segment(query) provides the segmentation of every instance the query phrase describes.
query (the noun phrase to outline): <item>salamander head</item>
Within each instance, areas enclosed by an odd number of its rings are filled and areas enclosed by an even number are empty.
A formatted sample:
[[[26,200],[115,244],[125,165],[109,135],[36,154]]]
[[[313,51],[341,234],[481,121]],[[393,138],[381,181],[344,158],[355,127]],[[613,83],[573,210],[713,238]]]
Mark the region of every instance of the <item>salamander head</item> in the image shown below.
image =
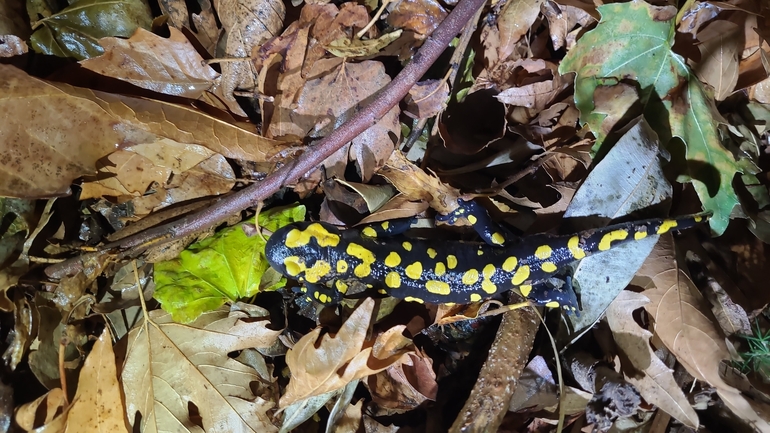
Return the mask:
[[[270,265],[284,275],[298,280],[313,283],[324,280],[331,270],[331,265],[326,258],[328,249],[339,245],[341,238],[340,231],[333,226],[322,223],[301,222],[288,225],[276,231],[269,239],[265,248],[265,254]]]

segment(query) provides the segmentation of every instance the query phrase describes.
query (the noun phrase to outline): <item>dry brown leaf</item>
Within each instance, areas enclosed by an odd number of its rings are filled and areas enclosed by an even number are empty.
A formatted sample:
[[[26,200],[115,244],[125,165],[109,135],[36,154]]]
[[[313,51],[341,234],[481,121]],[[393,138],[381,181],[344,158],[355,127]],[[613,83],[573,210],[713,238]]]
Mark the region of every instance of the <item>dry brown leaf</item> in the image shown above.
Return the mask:
[[[105,327],[104,331],[94,345],[86,360],[80,373],[77,390],[67,417],[67,427],[65,431],[74,433],[83,431],[113,433],[128,432],[124,416],[124,406],[118,381],[114,355],[109,327]]]
[[[449,214],[458,207],[457,201],[460,196],[459,190],[443,183],[436,177],[430,175],[412,163],[399,151],[393,152],[386,165],[378,172],[400,191],[401,195],[410,201],[418,202],[423,201],[428,203],[430,207],[443,214]]]
[[[364,400],[362,399],[355,404],[350,404],[346,407],[344,412],[340,419],[334,424],[334,429],[335,433],[355,433],[359,431],[363,416]]]
[[[237,89],[252,90],[256,88],[256,79],[257,71],[252,70],[249,57],[254,49],[270,38],[276,36],[281,30],[286,12],[283,2],[278,0],[214,0],[214,8],[217,12],[225,32],[226,43],[225,54],[229,57],[244,60],[233,62],[226,62],[221,64],[222,74],[223,96],[229,100],[234,100],[233,91]]]
[[[19,197],[48,197],[68,194],[71,181],[81,175],[95,174],[95,161],[115,150],[116,145],[132,145],[157,142],[166,137],[181,143],[199,144],[230,158],[257,161],[265,161],[286,147],[278,143],[186,107],[150,100],[114,95],[36,79],[11,66],[0,65],[0,115],[4,120],[4,126],[0,131],[0,172],[10,173],[0,177],[0,195]]]
[[[401,35],[402,31],[400,29],[393,32],[385,34],[377,38],[364,40],[357,38],[352,39],[345,37],[335,40],[325,46],[325,50],[338,57],[348,58],[365,57],[375,55],[394,41]]]
[[[446,80],[427,80],[416,83],[410,90],[405,99],[407,106],[405,113],[411,117],[421,119],[426,119],[437,115],[446,108],[447,101],[449,100],[449,86]]]
[[[430,35],[435,29],[445,18],[448,15],[441,3],[435,0],[400,0],[390,4],[388,8],[390,11],[386,21],[392,27],[414,32],[421,35]]]
[[[732,22],[724,20],[716,20],[696,35],[701,43],[698,47],[701,54],[701,61],[694,66],[695,73],[701,81],[713,86],[716,100],[722,100],[731,94],[737,84],[739,68],[738,58],[744,44],[742,27]]]
[[[736,389],[725,383],[719,375],[719,365],[722,360],[730,358],[723,337],[715,324],[712,314],[698,290],[683,270],[678,267],[674,254],[673,238],[669,233],[662,236],[638,273],[637,277],[646,278],[649,282],[643,294],[652,301],[644,306],[654,321],[654,332],[692,376],[713,386],[727,406],[738,416],[756,428],[765,431],[770,431],[770,426],[765,415],[757,412],[768,410],[748,400]]]
[[[149,145],[140,145],[117,151],[108,156],[110,163],[100,166],[96,181],[82,183],[81,199],[108,196],[118,197],[118,202],[133,201],[135,216],[141,216],[172,204],[201,197],[222,194],[230,191],[235,182],[235,174],[227,161],[221,156],[202,146],[188,144],[184,145],[168,140],[162,140]],[[151,185],[155,193],[145,195]]]
[[[22,405],[17,408],[15,414],[15,422],[25,431],[29,431],[35,428],[45,425],[50,432],[63,431],[66,421],[66,416],[70,407],[66,407],[66,401],[63,391],[59,388],[53,388],[47,393],[33,401]],[[60,410],[64,410],[57,418],[56,416]],[[42,416],[42,419],[38,419],[38,415]],[[57,423],[52,424],[55,418]]]
[[[128,432],[124,416],[124,408],[116,371],[115,358],[112,347],[112,339],[108,327],[105,327],[103,333],[95,343],[80,372],[77,390],[71,404],[57,416],[52,418],[65,403],[64,393],[58,388],[53,389],[49,393],[33,402],[23,406],[17,412],[17,421],[24,428],[28,430],[35,426],[36,413],[41,404],[46,404],[44,424],[40,431],[48,433],[59,432],[65,433],[96,432],[115,433]]]
[[[625,360],[631,363],[634,368],[623,368],[623,371],[639,371],[645,374],[625,375],[627,380],[637,388],[644,399],[648,402],[655,405],[690,428],[697,429],[699,425],[698,415],[692,407],[684,393],[677,383],[672,371],[660,360],[650,346],[649,341],[653,334],[639,326],[634,319],[633,312],[648,303],[649,299],[644,295],[628,291],[622,291],[609,306],[606,314],[609,326],[612,331],[617,346],[625,356]]]
[[[196,28],[195,36],[212,58],[216,51],[216,45],[219,40],[222,31],[218,26],[212,5],[209,0],[197,0],[201,9],[200,13],[192,13],[192,22]]]
[[[402,410],[411,410],[428,401],[432,401],[436,399],[438,387],[432,361],[429,357],[419,353],[410,353],[407,361],[391,366],[387,369],[369,377],[366,383],[374,402],[381,407]]]
[[[277,108],[271,120],[271,134],[318,138],[325,136],[353,115],[362,103],[391,81],[382,63],[374,61],[366,61],[359,63],[345,63],[338,59],[326,59],[316,62],[310,74],[312,78],[304,84],[293,109]],[[398,119],[399,107],[394,107],[375,124],[353,140],[350,146],[344,146],[324,162],[326,176],[331,177],[344,177],[345,168],[349,159],[357,164],[362,179],[365,183],[382,166],[393,151],[395,142],[401,134]]]
[[[412,343],[401,335],[404,326],[395,326],[373,340],[366,340],[375,302],[367,297],[342,325],[336,335],[325,334],[318,342],[322,329],[319,327],[302,337],[286,355],[286,362],[292,375],[284,395],[280,398],[280,406],[284,408],[298,401],[343,388],[350,382],[374,374],[391,366],[408,360],[408,355],[413,350],[404,348]]]
[[[99,74],[129,82],[139,87],[164,94],[195,99],[199,98],[205,91],[211,88],[219,74],[212,68],[204,63],[203,59],[183,34],[177,29],[169,26],[170,38],[163,38],[139,27],[129,40],[112,37],[102,38],[99,42],[105,52],[100,56],[81,61],[80,65]]]
[[[229,357],[227,353],[248,348],[272,346],[281,332],[268,329],[269,321],[244,322],[247,313],[239,312],[228,313],[225,308],[203,314],[191,324],[184,325],[173,322],[169,314],[159,310],[149,312],[150,321],[131,331],[128,337],[128,347],[121,380],[126,399],[126,415],[129,420],[141,419],[141,431],[145,433],[164,431],[200,431],[196,429],[186,430],[195,424],[189,412],[191,403],[196,406],[204,431],[263,432],[277,431],[270,418],[274,403],[252,393],[250,382],[269,383],[273,378],[260,377],[254,369]]]
[[[484,45],[484,56],[490,66],[494,66],[509,59],[514,52],[520,39],[526,34],[539,15],[544,0],[524,0],[505,3],[498,17],[496,24],[484,28],[482,38]]]

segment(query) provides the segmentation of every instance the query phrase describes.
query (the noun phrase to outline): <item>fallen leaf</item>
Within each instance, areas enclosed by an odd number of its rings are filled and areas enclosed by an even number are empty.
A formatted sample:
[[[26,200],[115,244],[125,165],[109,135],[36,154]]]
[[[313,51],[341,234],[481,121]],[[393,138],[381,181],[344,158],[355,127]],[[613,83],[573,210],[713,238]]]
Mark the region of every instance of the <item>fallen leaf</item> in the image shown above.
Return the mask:
[[[4,35],[0,34],[0,57],[11,57],[20,55],[24,54],[28,52],[28,47],[25,41],[17,36],[13,35]]]
[[[248,316],[242,312],[228,313],[225,308],[202,314],[192,323],[184,325],[173,322],[170,315],[160,310],[150,312],[146,321],[129,333],[126,358],[121,375],[121,383],[125,396],[127,418],[132,421],[141,421],[141,425],[133,425],[134,429],[147,433],[162,431],[182,431],[196,424],[189,411],[194,407],[203,431],[262,432],[277,432],[269,416],[275,404],[252,393],[250,382],[272,382],[271,377],[260,377],[254,369],[229,357],[228,353],[246,348],[271,346],[281,332],[268,329],[269,320],[243,322]],[[238,335],[233,334],[232,329],[237,325],[240,329]]]
[[[0,65],[0,116],[5,120],[0,135],[0,170],[13,174],[0,178],[0,195],[15,197],[35,198],[68,195],[70,183],[79,176],[95,174],[95,161],[116,150],[116,146],[155,143],[166,138],[182,143],[200,144],[229,158],[257,161],[264,161],[273,156],[285,146],[192,109],[172,104],[93,91],[61,84],[50,83],[34,78],[11,66]]]
[[[413,202],[423,201],[428,203],[430,207],[443,214],[447,214],[457,209],[457,201],[460,197],[459,190],[443,183],[436,177],[425,172],[410,161],[399,151],[394,151],[385,166],[378,173],[387,179],[401,193],[401,197]]]
[[[286,407],[296,402],[343,388],[350,382],[374,374],[387,368],[392,365],[407,361],[411,349],[406,348],[411,343],[401,335],[403,325],[393,327],[373,340],[366,340],[375,302],[367,297],[342,325],[340,329],[335,335],[328,334],[320,337],[322,328],[317,328],[304,336],[286,353],[286,362],[292,374],[288,385],[279,403],[281,407]]]
[[[698,45],[701,55],[701,61],[694,65],[694,71],[700,80],[714,87],[715,97],[718,101],[723,100],[732,93],[738,81],[738,68],[739,52],[744,45],[742,27],[730,21],[724,20],[715,20],[697,34],[697,38],[702,43]]]
[[[389,13],[386,21],[392,27],[414,32],[423,35],[430,35],[448,14],[444,7],[437,0],[399,0],[388,5]]]
[[[203,59],[183,34],[173,27],[169,27],[170,37],[165,39],[139,27],[129,40],[111,37],[102,39],[98,42],[104,50],[104,54],[80,62],[81,66],[102,75],[122,80],[142,88],[169,95],[197,99],[207,90],[211,88],[219,74],[212,68],[204,63]]]
[[[277,0],[215,0],[213,5],[218,15],[225,33],[226,42],[225,53],[228,57],[244,60],[239,62],[227,62],[221,63],[223,92],[225,98],[234,100],[233,91],[237,89],[252,90],[256,88],[256,72],[251,69],[250,57],[252,50],[270,38],[278,35],[283,25],[286,13],[284,2]]]
[[[428,401],[436,401],[438,386],[433,368],[433,361],[428,357],[417,352],[410,353],[408,359],[402,363],[393,365],[387,369],[369,377],[366,383],[369,390],[372,395],[373,402],[381,407],[406,411],[411,410]]]
[[[337,57],[349,58],[364,57],[375,55],[395,40],[401,35],[402,31],[401,29],[383,35],[378,38],[362,40],[363,39],[351,39],[344,37],[333,41],[325,46],[326,50]]]
[[[0,3],[0,35],[13,35],[18,40],[22,42],[30,36],[30,29],[27,23],[27,12],[25,6],[25,1],[19,0],[7,0]]]
[[[712,315],[701,294],[686,274],[677,264],[674,254],[673,237],[669,234],[661,236],[655,248],[637,274],[648,281],[642,294],[652,301],[644,306],[654,322],[654,332],[692,376],[713,386],[726,405],[738,416],[756,428],[765,431],[770,431],[770,424],[758,412],[759,406],[753,407],[755,403],[748,400],[736,389],[725,383],[719,374],[719,366],[721,361],[730,357],[721,332],[716,326]]]
[[[32,27],[35,31],[30,38],[31,45],[37,52],[64,57],[73,57],[79,60],[100,55],[103,51],[96,41],[109,36],[130,37],[138,27],[150,29],[152,17],[147,0],[74,0],[63,9],[55,13],[44,12],[42,19],[35,21],[38,17],[30,14],[33,21]]]
[[[427,80],[416,83],[410,90],[405,99],[407,107],[404,113],[414,118],[423,119],[427,119],[437,115],[446,108],[447,101],[449,100],[449,86],[446,80]]]
[[[265,239],[257,234],[250,235],[246,233],[247,227],[255,225],[253,219],[222,230],[212,236],[190,246],[172,260],[155,263],[154,268],[156,288],[154,298],[160,302],[163,309],[169,312],[175,320],[184,323],[191,322],[204,312],[216,309],[228,302],[234,302],[242,298],[250,297],[261,291],[274,290],[285,285],[285,278],[275,281],[268,279],[269,285],[261,279],[270,266],[264,255]],[[287,208],[276,208],[260,213],[258,217],[259,226],[274,231],[288,223],[305,220],[305,206],[295,206]]]
[[[46,426],[46,432],[63,432],[66,424],[66,417],[70,407],[66,405],[66,398],[61,388],[54,388],[34,401],[23,404],[16,409],[15,418],[16,423],[25,431],[29,431],[39,427]]]
[[[634,319],[633,312],[648,303],[649,299],[644,295],[628,291],[622,291],[609,307],[606,316],[616,344],[632,367],[623,367],[622,372],[635,371],[645,374],[625,374],[626,379],[637,388],[644,399],[648,402],[655,405],[688,427],[697,430],[699,425],[698,416],[674,377],[673,371],[664,364],[656,355],[649,343],[652,333],[639,326]]]

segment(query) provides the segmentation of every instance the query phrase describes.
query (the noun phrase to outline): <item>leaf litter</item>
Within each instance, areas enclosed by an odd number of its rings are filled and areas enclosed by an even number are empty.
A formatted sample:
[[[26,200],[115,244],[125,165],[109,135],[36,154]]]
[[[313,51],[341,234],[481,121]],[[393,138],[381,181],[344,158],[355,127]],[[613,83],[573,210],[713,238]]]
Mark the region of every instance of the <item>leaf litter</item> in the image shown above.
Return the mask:
[[[285,1],[76,0],[67,5],[31,0],[0,5],[0,112],[5,123],[0,133],[0,226],[0,316],[4,330],[2,383],[12,383],[13,400],[0,398],[0,427],[13,423],[22,431],[383,431],[474,428],[555,431],[565,424],[574,430],[678,428],[770,431],[768,407],[760,392],[766,371],[742,371],[761,355],[741,334],[770,329],[765,313],[770,297],[763,289],[769,199],[766,178],[768,59],[768,6],[762,2],[685,2],[679,9],[636,1],[599,5],[579,0],[497,2],[461,18],[473,21],[429,71],[412,79],[402,103],[387,108],[300,180],[272,180],[383,98],[382,92],[444,26],[449,13],[474,0],[454,4],[423,0],[344,3]],[[500,306],[521,301],[514,292],[474,305],[424,305],[364,296],[365,287],[352,289],[341,305],[324,308],[303,300],[301,286],[270,269],[264,257],[264,241],[281,226],[308,218],[351,227],[415,217],[414,236],[475,240],[468,226],[434,227],[433,216],[457,210],[459,200],[475,200],[514,235],[567,232],[647,217],[711,211],[710,234],[702,228],[631,245],[575,263],[570,271],[581,300],[581,317],[546,312],[544,322],[554,342],[536,338],[540,324],[531,308],[508,312]],[[260,181],[271,198],[265,201],[242,199]],[[70,67],[48,55],[72,59]]]

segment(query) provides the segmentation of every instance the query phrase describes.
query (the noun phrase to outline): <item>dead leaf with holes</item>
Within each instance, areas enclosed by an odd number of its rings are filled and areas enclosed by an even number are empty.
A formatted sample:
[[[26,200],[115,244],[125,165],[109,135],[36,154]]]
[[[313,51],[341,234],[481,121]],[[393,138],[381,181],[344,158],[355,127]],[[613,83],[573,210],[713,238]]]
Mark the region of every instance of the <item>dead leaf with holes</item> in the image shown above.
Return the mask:
[[[719,365],[722,360],[730,358],[723,336],[715,323],[713,316],[697,288],[675,261],[673,238],[669,233],[662,236],[640,270],[636,273],[640,283],[647,288],[642,294],[652,301],[644,306],[654,322],[654,332],[677,359],[695,379],[704,381],[717,389],[719,395],[728,407],[738,416],[761,431],[770,431],[769,416],[770,410],[762,404],[748,400],[736,389],[724,382],[719,375]]]
[[[270,432],[278,431],[271,419],[273,408],[272,396],[253,394],[251,383],[272,383],[273,377],[261,377],[256,370],[229,357],[230,352],[256,347],[270,347],[282,332],[268,329],[269,321],[263,317],[256,321],[240,311],[228,313],[226,308],[202,314],[192,323],[184,325],[172,322],[170,315],[160,310],[149,312],[149,320],[129,332],[127,351],[121,378],[126,401],[126,415],[129,420],[141,420],[141,426],[132,426],[144,432],[178,431],[184,426],[191,426],[199,422],[205,431]],[[192,407],[198,413],[190,413]],[[191,418],[200,416],[196,422]]]
[[[609,326],[612,331],[616,345],[623,354],[621,361],[631,363],[632,366],[624,366],[622,372],[635,371],[644,373],[631,375],[626,374],[626,379],[637,388],[644,399],[673,417],[690,428],[697,429],[699,425],[698,415],[692,407],[684,393],[677,383],[672,370],[665,365],[657,356],[650,345],[649,341],[653,334],[639,326],[634,319],[633,312],[648,303],[649,299],[641,294],[628,291],[622,291],[609,306],[606,314]]]
[[[404,325],[394,326],[373,339],[366,339],[371,321],[375,301],[367,297],[342,325],[338,333],[325,335],[318,339],[323,329],[319,327],[302,337],[286,355],[286,362],[291,374],[291,378],[284,394],[280,399],[279,405],[284,408],[296,402],[343,388],[351,381],[369,376],[399,363],[407,361],[409,354],[413,352],[411,341],[402,336]]]

